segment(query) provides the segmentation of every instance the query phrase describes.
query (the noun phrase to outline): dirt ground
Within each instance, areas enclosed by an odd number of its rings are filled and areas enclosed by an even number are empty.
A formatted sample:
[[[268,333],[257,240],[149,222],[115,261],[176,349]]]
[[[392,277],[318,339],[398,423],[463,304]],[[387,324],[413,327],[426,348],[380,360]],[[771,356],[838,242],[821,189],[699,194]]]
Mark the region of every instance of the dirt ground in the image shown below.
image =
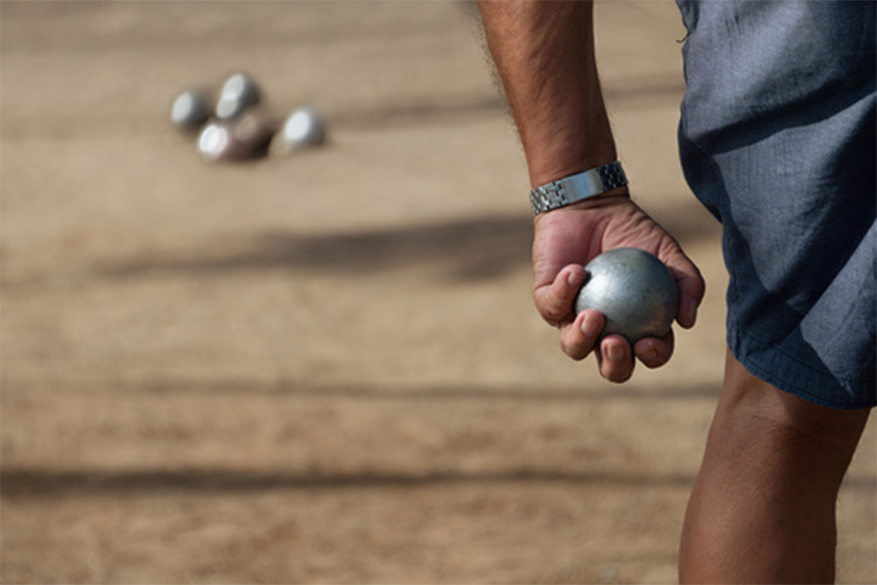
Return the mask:
[[[2,234],[2,583],[672,583],[682,517],[717,396],[723,357],[723,271],[716,223],[692,200],[676,158],[675,129],[682,90],[679,17],[670,1],[597,4],[603,79],[621,152],[638,200],[679,238],[709,280],[697,328],[679,334],[676,357],[661,371],[640,371],[623,387],[600,382],[593,363],[568,361],[530,303],[529,221],[523,160],[481,48],[471,5],[460,2],[2,2]],[[260,80],[271,109],[280,116],[305,103],[321,108],[329,121],[330,143],[318,150],[235,165],[208,165],[168,123],[169,102],[185,86],[216,84],[239,69]],[[839,499],[839,583],[877,583],[877,438],[870,424]]]

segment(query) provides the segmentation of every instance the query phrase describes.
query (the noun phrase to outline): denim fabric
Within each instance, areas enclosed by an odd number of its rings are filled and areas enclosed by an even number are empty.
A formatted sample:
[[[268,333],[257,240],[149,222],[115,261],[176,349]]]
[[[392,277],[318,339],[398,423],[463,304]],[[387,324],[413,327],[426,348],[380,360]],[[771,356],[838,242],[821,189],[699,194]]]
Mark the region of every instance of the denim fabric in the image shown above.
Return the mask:
[[[786,391],[820,405],[845,409],[877,406],[877,343],[877,223],[877,126],[875,90],[877,4],[872,2],[748,1],[678,2],[688,33],[683,50],[687,86],[679,130],[680,152],[686,178],[695,195],[723,223],[723,254],[729,273],[727,332],[729,348],[751,373]]]

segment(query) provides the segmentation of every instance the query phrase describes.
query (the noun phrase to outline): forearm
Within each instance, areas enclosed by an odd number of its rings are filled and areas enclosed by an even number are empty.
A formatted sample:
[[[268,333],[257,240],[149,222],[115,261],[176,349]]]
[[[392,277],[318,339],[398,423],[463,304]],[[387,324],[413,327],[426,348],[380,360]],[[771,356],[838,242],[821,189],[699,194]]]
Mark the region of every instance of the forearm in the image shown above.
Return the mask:
[[[594,55],[593,2],[571,2],[519,0],[478,0],[489,49],[499,72],[526,155],[531,185],[536,186],[616,160],[617,156],[601,92]]]

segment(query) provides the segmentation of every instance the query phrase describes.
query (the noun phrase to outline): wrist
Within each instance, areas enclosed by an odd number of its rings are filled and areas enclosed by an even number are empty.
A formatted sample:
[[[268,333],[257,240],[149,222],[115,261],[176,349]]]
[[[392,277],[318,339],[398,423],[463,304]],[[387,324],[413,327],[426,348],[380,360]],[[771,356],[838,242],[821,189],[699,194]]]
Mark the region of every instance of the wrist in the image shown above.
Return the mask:
[[[628,181],[620,162],[615,161],[543,184],[533,189],[530,194],[531,207],[535,216],[547,212],[599,197],[608,197],[627,196],[627,188]]]
[[[578,144],[571,144],[572,140],[564,140],[559,136],[555,135],[554,140],[540,144],[539,148],[535,148],[532,144],[527,144],[525,148],[528,172],[532,189],[551,182],[611,163],[618,160],[617,152],[611,136],[604,141],[600,141],[587,145],[581,144],[581,134],[576,137]]]
[[[553,222],[552,218],[567,213],[581,213],[585,212],[600,213],[600,211],[612,207],[631,203],[631,198],[627,186],[617,188],[552,211],[538,214],[533,216],[533,225],[537,226],[544,221]]]

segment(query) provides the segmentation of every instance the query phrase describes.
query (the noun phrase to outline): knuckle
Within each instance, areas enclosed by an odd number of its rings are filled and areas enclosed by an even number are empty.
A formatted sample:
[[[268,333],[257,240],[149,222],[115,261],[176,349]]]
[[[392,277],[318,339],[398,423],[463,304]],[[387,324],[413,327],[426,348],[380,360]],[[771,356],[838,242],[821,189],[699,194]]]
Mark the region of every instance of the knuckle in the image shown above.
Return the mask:
[[[567,318],[569,313],[567,309],[556,303],[551,303],[543,308],[542,314],[544,319],[550,323],[559,323],[563,321]]]
[[[548,299],[540,298],[535,298],[535,305],[537,310],[545,321],[553,325],[561,321],[563,315],[559,315],[555,303],[550,302]]]
[[[553,319],[549,318],[545,315],[543,314],[542,316],[544,321],[549,325],[556,328],[560,328],[562,324],[561,323],[560,321]]]
[[[588,352],[577,346],[572,344],[568,343],[562,339],[560,343],[562,351],[569,357],[575,361],[581,361],[587,356]]]

